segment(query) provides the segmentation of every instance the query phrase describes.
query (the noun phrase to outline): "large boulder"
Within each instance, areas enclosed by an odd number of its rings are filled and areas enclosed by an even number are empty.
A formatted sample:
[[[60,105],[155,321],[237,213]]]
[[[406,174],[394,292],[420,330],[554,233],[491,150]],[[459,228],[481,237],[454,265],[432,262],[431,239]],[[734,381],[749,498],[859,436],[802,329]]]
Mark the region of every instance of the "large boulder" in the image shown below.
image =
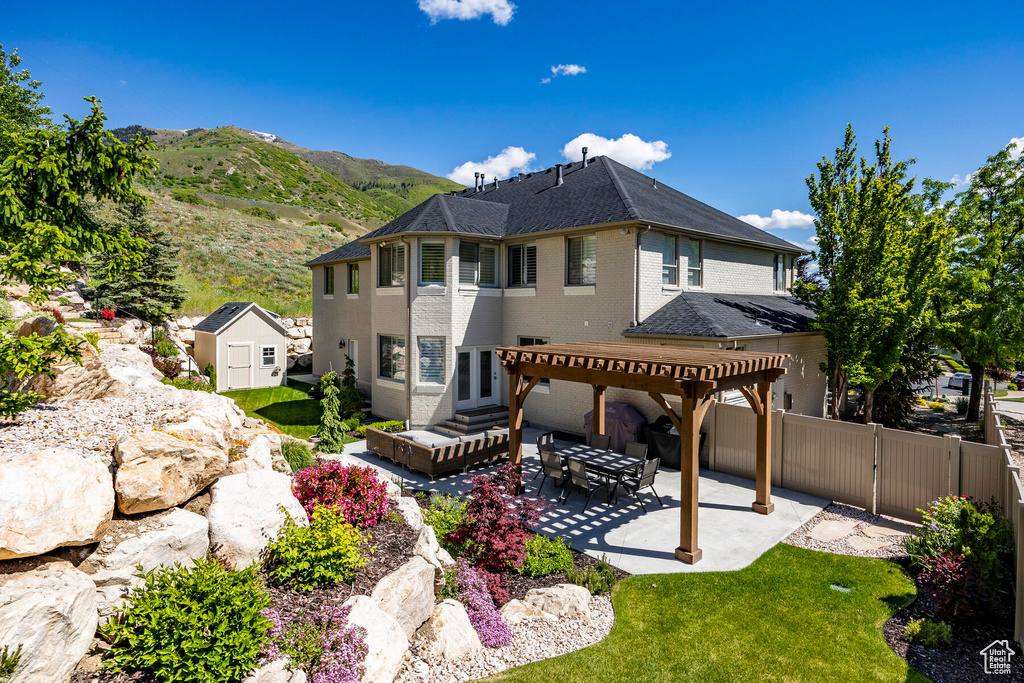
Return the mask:
[[[210,527],[210,541],[220,559],[237,570],[247,567],[257,560],[268,544],[276,538],[285,519],[282,506],[299,526],[308,526],[306,513],[291,491],[291,479],[286,475],[271,471],[260,470],[223,477],[211,488],[212,501],[206,512]]]
[[[39,375],[32,378],[25,384],[25,389],[38,393],[49,399],[63,399],[68,401],[123,397],[138,391],[172,391],[171,387],[161,384],[160,380],[163,376],[153,365],[152,358],[133,346],[118,345],[105,347],[96,355],[89,343],[82,343],[83,355],[82,364],[67,363],[53,368],[56,377],[51,378],[45,375]]]
[[[126,515],[165,509],[184,503],[218,478],[228,467],[228,457],[222,449],[184,440],[168,433],[153,430],[124,436],[115,444],[114,453],[118,467],[115,480],[118,509]]]
[[[237,474],[251,471],[275,469],[273,459],[270,440],[265,435],[258,435],[250,441],[243,457],[231,462],[228,470],[229,474]]]
[[[231,448],[240,436],[245,415],[229,397],[203,392],[192,392],[197,395],[187,404],[180,408],[163,411],[156,416],[155,421],[156,426],[167,432],[189,440],[193,440],[205,445],[225,449]]]
[[[437,594],[446,584],[445,572],[446,567],[437,554],[442,551],[437,541],[434,529],[428,525],[423,524],[418,538],[413,550],[413,554],[423,559],[434,568],[434,589]]]
[[[394,507],[399,513],[407,524],[411,527],[413,531],[419,532],[424,527],[424,522],[421,510],[415,498],[402,496],[393,502]]]
[[[365,640],[368,651],[364,664],[367,669],[360,683],[392,683],[402,667],[404,656],[409,647],[409,640],[402,627],[394,617],[382,610],[378,603],[370,597],[359,595],[348,599],[344,604],[351,607],[348,619],[349,624],[361,627],[366,630]]]
[[[527,592],[523,602],[528,606],[559,618],[582,618],[587,623],[591,623],[591,614],[589,606],[590,594],[586,588],[573,584],[559,584],[553,587],[532,589]]]
[[[521,600],[513,599],[508,602],[500,609],[500,613],[503,619],[510,625],[518,625],[524,621],[537,619],[547,621],[558,621],[557,617],[544,611],[534,606],[529,605]]]
[[[435,606],[430,618],[417,632],[424,640],[425,648],[430,658],[452,660],[460,658],[483,648],[483,644],[462,604],[455,600],[446,599]]]
[[[55,448],[0,459],[0,560],[39,555],[58,547],[87,545],[99,540],[112,517],[114,506],[114,491],[109,467],[100,457],[64,448]]]
[[[192,560],[204,557],[209,547],[208,522],[204,516],[177,508],[132,522],[138,526],[133,532],[138,534],[120,542],[102,542],[96,552],[80,565],[79,569],[90,575],[97,588],[97,601],[100,618],[105,620],[119,607],[130,590],[142,582],[137,576],[139,566],[146,571],[179,563],[190,566]]]
[[[292,327],[287,330],[287,335],[289,339],[297,339],[302,338],[306,336],[304,329],[301,327]]]
[[[180,316],[174,320],[180,331],[181,330],[193,329],[194,325],[192,319],[186,316]]]
[[[0,576],[0,651],[6,646],[13,650],[20,645],[22,649],[19,667],[9,683],[53,683],[65,681],[88,650],[97,626],[96,589],[90,578],[67,562],[51,562],[29,571]]]
[[[32,310],[31,305],[19,300],[12,300],[7,302],[10,306],[12,311],[12,319],[16,320],[22,318],[31,314]]]
[[[370,595],[380,605],[383,610],[394,617],[402,627],[407,637],[411,637],[415,632],[432,614],[434,602],[435,569],[421,557],[416,556],[380,580]]]
[[[258,668],[242,681],[242,683],[306,683],[307,678],[305,673],[300,669],[291,669],[289,657],[284,657],[272,661]]]
[[[25,337],[35,333],[41,337],[48,336],[57,329],[59,325],[53,318],[41,315],[23,320],[18,326],[16,334],[20,337]]]
[[[309,352],[311,348],[311,340],[308,338],[301,338],[299,339],[289,340],[288,347],[288,352],[291,354],[300,355]]]

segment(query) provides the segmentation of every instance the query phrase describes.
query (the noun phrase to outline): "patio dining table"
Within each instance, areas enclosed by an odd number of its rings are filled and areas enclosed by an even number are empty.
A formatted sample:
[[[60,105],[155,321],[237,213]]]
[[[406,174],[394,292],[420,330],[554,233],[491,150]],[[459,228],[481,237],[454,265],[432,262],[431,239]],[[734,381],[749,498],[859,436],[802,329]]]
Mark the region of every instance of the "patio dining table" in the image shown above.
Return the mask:
[[[618,489],[624,474],[631,470],[636,470],[644,464],[644,459],[625,455],[610,450],[594,448],[585,444],[575,444],[561,448],[556,451],[562,460],[575,460],[583,463],[587,469],[605,476],[610,482],[614,479],[614,488],[608,485],[608,501],[611,502]]]

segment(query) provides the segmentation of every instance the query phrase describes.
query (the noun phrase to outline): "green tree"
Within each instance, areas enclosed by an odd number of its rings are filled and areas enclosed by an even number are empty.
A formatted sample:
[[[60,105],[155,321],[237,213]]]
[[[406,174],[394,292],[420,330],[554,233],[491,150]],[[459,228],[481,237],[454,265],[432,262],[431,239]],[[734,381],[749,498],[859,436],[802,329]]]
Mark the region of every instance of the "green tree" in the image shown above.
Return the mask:
[[[345,368],[342,374],[339,401],[339,413],[342,418],[346,419],[350,418],[353,414],[360,411],[364,402],[364,398],[362,394],[356,386],[354,363],[351,357],[346,354],[346,361]]]
[[[65,129],[42,128],[7,137],[13,142],[13,151],[0,166],[0,283],[23,282],[30,286],[30,300],[42,302],[50,291],[65,288],[72,276],[59,270],[64,261],[83,260],[90,254],[103,251],[115,255],[103,276],[114,277],[121,271],[139,268],[146,246],[123,226],[109,225],[97,220],[86,207],[88,202],[107,201],[116,206],[145,201],[132,184],[135,176],[148,177],[157,163],[143,153],[153,145],[138,139],[126,144],[117,141],[103,130],[105,118],[96,98],[86,98],[92,105],[90,114],[81,122],[65,116]],[[48,368],[51,362],[63,356],[79,360],[78,343],[61,329],[43,338],[34,333],[23,338],[0,337],[0,378],[10,374],[19,380]],[[0,415],[13,416],[27,408],[38,396],[17,390],[16,383],[5,379],[0,382]]]
[[[852,126],[847,127],[843,146],[836,149],[834,159],[823,158],[817,165],[820,179],[813,174],[807,179],[810,203],[815,212],[820,281],[798,281],[794,287],[798,295],[813,302],[818,315],[815,325],[823,331],[828,361],[823,365],[832,391],[832,417],[839,417],[840,402],[849,385],[862,389],[864,422],[873,420],[874,391],[899,368],[908,336],[921,316],[942,271],[949,241],[947,224],[937,204],[945,185],[928,180],[922,195],[913,195],[914,180],[907,173],[912,161],[892,161],[888,127],[875,145],[875,160],[871,166],[865,158],[857,159],[857,148]]]
[[[164,232],[148,220],[145,203],[137,202],[117,207],[115,221],[122,223],[132,237],[146,243],[140,267],[136,270],[123,270],[111,278],[105,276],[112,270],[110,261],[115,257],[107,253],[97,253],[89,264],[89,272],[96,282],[92,297],[104,305],[111,305],[127,309],[140,318],[151,323],[161,323],[179,310],[185,299],[185,288],[176,282],[177,274],[176,256],[178,252]]]
[[[8,55],[0,43],[0,162],[6,159],[16,148],[16,136],[22,135],[33,129],[51,127],[50,108],[39,105],[45,95],[40,91],[41,81],[33,80],[28,69],[17,70],[22,61],[16,48]]]
[[[339,399],[340,391],[337,384],[337,375],[332,371],[325,374],[320,380],[323,387],[323,397],[320,402],[322,411],[321,421],[316,434],[319,438],[318,450],[327,453],[339,453],[343,451],[345,431],[339,413],[340,403]]]
[[[949,274],[940,296],[935,299],[934,306],[942,342],[960,353],[972,376],[971,397],[967,417],[969,421],[978,421],[983,380],[987,366],[1008,367],[1024,355],[1024,155],[1017,153],[1014,144],[991,157],[972,177],[969,188],[958,194],[949,209],[956,236],[955,247],[950,262]]]

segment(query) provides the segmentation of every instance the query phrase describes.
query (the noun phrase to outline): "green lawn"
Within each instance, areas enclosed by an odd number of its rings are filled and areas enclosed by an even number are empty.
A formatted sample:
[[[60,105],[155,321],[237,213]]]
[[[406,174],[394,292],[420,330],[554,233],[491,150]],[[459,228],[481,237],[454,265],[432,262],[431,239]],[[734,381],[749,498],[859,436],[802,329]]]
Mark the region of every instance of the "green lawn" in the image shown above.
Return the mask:
[[[306,440],[315,433],[320,422],[321,412],[319,402],[309,399],[306,393],[311,385],[293,380],[288,380],[288,386],[223,392],[225,396],[231,397],[247,415],[264,420],[286,433],[297,438]]]
[[[826,554],[778,544],[745,570],[731,572],[634,576],[614,588],[615,623],[609,638],[587,649],[497,674],[494,681],[582,683],[670,682],[869,682],[929,681],[888,648],[882,635],[883,622],[915,596],[915,586],[897,565],[887,561]],[[831,589],[833,583],[851,589],[850,594]]]

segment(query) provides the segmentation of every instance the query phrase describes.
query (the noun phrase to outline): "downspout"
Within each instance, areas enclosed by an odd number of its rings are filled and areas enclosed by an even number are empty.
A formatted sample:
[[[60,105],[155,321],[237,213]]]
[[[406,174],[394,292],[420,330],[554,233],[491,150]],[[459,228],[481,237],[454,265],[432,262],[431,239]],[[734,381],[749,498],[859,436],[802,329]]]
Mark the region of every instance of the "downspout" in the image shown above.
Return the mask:
[[[412,283],[411,276],[413,271],[412,266],[412,256],[411,245],[406,236],[402,235],[399,240],[404,244],[407,256],[405,266],[406,274],[405,278],[407,311],[406,330],[406,376],[405,380],[406,390],[406,412],[407,416],[406,425],[407,430],[411,428],[412,380],[411,374],[412,366],[410,359],[412,348],[412,326],[411,315]]]
[[[648,225],[640,232],[639,225],[635,235],[635,247],[634,251],[635,263],[633,278],[634,314],[631,327],[636,327],[639,323],[640,290],[639,289],[640,267],[640,237],[652,228]]]

